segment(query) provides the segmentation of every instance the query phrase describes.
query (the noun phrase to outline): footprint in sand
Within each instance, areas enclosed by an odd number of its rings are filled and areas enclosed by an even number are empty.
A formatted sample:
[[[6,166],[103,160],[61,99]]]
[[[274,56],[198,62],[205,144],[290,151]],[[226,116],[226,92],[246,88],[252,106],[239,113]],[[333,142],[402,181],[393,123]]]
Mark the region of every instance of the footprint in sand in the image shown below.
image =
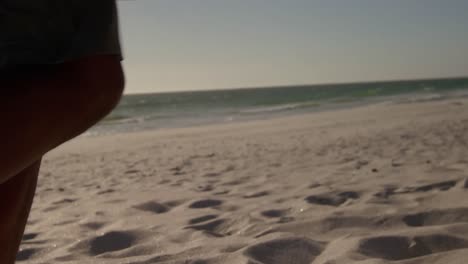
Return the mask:
[[[211,191],[215,188],[211,185],[209,184],[207,185],[198,185],[195,190],[195,191],[200,192],[206,192]]]
[[[283,217],[287,214],[289,210],[283,209],[274,209],[270,210],[262,211],[261,214],[262,216],[270,218],[278,218]]]
[[[126,232],[114,231],[105,234],[101,236],[96,237],[89,241],[89,255],[96,256],[104,253],[122,250],[130,247],[134,245],[137,239],[136,235],[135,235],[130,232]]]
[[[219,206],[220,205],[224,202],[220,200],[210,199],[204,199],[206,200],[202,200],[196,201],[189,205],[189,208],[196,209],[206,208]]]
[[[128,175],[129,174],[135,174],[140,173],[140,170],[134,169],[130,169],[126,171],[123,173]]]
[[[178,261],[174,261],[174,259],[181,259],[188,258],[184,254],[184,252],[181,253],[172,255],[168,254],[160,255],[141,262],[130,262],[133,264],[146,264],[161,263],[188,264],[210,264],[214,263],[213,261],[201,259],[192,259],[184,261],[182,260]]]
[[[173,208],[178,206],[186,202],[186,200],[174,200],[172,201],[168,201],[164,203],[165,205],[170,207]]]
[[[46,213],[47,212],[51,212],[61,208],[60,206],[52,205],[54,206],[50,206],[43,209],[42,211]]]
[[[454,187],[457,183],[457,181],[453,180],[449,181],[438,182],[434,183],[420,186],[406,187],[402,189],[398,190],[395,191],[395,194],[416,193],[414,192],[427,192],[435,190],[442,191],[447,191]]]
[[[100,191],[95,194],[100,195],[112,193],[116,192],[116,190],[112,189],[105,189],[107,190]]]
[[[448,181],[440,182],[422,186],[420,186],[416,188],[415,189],[416,192],[425,192],[433,190],[447,191],[454,187],[457,183],[457,181],[453,180],[452,181]]]
[[[223,186],[234,186],[239,185],[245,182],[246,181],[239,179],[241,180],[235,180],[226,182],[221,184]]]
[[[79,199],[75,199],[65,198],[66,199],[62,199],[54,202],[51,204],[57,205],[61,204],[65,204],[72,203],[78,200]]]
[[[23,241],[27,241],[35,239],[39,234],[40,233],[27,233],[23,235],[22,240]]]
[[[313,195],[309,196],[305,199],[308,203],[321,205],[332,206],[339,206],[343,204],[348,200],[353,199],[357,199],[360,197],[359,193],[352,191],[346,191],[348,192],[343,192],[336,194],[331,194]]]
[[[468,223],[468,208],[452,208],[454,209],[449,209],[435,210],[427,212],[423,212],[404,216],[402,220],[407,225],[413,227],[429,226],[440,225],[448,225],[458,223]]]
[[[206,215],[204,216],[198,217],[190,219],[188,223],[191,225],[193,225],[205,222],[211,220],[215,219],[219,216],[217,215]]]
[[[384,236],[364,239],[360,241],[358,249],[359,253],[370,257],[383,259],[393,261],[409,259],[427,255],[459,249],[468,248],[468,241],[458,237],[441,234],[433,234],[431,235],[427,235],[411,237],[407,236]]]
[[[194,260],[190,261],[190,263],[188,264],[207,264],[211,263],[211,262],[204,260],[200,259],[198,260]]]
[[[447,191],[456,186],[457,182],[458,181],[453,180],[449,181],[445,181],[425,185],[417,186],[412,186],[401,188],[394,186],[385,186],[383,190],[374,194],[374,196],[378,198],[387,199],[394,195],[401,194],[415,193],[422,192],[427,192],[435,190],[442,191]]]
[[[274,218],[278,219],[277,223],[288,223],[293,221],[296,219],[293,217],[287,216],[290,211],[290,209],[274,209],[270,210],[267,210],[263,211],[260,213],[263,217],[270,218]]]
[[[256,198],[268,195],[271,193],[267,191],[262,191],[258,192],[255,192],[246,194],[242,197],[248,199],[252,198]]]
[[[55,226],[64,226],[68,225],[73,224],[79,221],[79,219],[69,219],[71,220],[66,220],[58,222],[53,224]]]
[[[105,227],[105,223],[101,222],[90,222],[86,223],[81,225],[81,226],[91,230],[96,230],[101,229],[104,225]]]
[[[160,214],[168,212],[174,207],[175,207],[184,202],[180,201],[171,201],[163,203],[155,202],[156,201],[152,201],[144,203],[134,206],[134,208],[144,211],[151,212],[156,214]]]
[[[229,245],[221,249],[220,252],[225,253],[233,253],[240,250],[248,245],[244,244],[231,244],[233,245]]]
[[[210,178],[217,177],[221,175],[220,173],[216,173],[210,172],[211,173],[206,173],[201,177]]]
[[[160,214],[165,213],[170,211],[170,207],[167,206],[163,204],[155,202],[148,202],[133,207],[135,208],[144,211],[153,212],[151,213]]]
[[[215,195],[223,195],[231,193],[230,192],[230,190],[222,190],[220,191],[212,193]]]
[[[274,264],[294,263],[295,264],[311,264],[317,256],[323,251],[323,244],[306,238],[298,237],[277,239],[251,246],[244,251],[244,255],[255,262],[248,262],[251,263]]]
[[[23,249],[18,252],[16,256],[16,261],[24,261],[29,260],[35,255],[39,252],[39,249],[35,248],[30,248],[28,249]]]
[[[173,181],[166,179],[164,179],[160,181],[159,180],[158,185],[162,185],[171,183]]]
[[[111,200],[105,201],[105,203],[114,204],[121,204],[127,201],[124,199],[113,199]]]
[[[389,186],[384,186],[382,190],[374,194],[374,197],[385,199],[387,199],[391,196],[395,194],[395,192],[398,188],[398,187],[391,185],[387,185]]]
[[[322,186],[322,184],[316,183],[312,183],[307,187],[310,189],[312,189],[317,188]]]
[[[192,229],[200,231],[203,231],[208,234],[217,237],[222,237],[227,236],[233,234],[230,232],[226,230],[230,228],[226,225],[227,220],[223,219],[218,219],[205,223],[196,225],[192,225],[184,227],[184,229]]]

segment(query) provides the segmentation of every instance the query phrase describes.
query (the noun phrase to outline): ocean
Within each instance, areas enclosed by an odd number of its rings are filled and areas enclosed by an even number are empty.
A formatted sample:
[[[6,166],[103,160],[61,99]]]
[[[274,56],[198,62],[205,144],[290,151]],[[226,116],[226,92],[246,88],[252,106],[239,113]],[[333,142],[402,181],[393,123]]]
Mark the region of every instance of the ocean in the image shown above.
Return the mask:
[[[210,124],[225,123],[253,120],[261,120],[276,117],[351,107],[382,102],[399,103],[408,103],[435,100],[441,100],[452,97],[461,97],[468,96],[468,78],[457,78],[455,79],[444,79],[401,81],[314,85],[289,86],[242,89],[145,94],[125,95],[115,110],[106,118],[87,132],[87,136],[169,128],[197,126]]]

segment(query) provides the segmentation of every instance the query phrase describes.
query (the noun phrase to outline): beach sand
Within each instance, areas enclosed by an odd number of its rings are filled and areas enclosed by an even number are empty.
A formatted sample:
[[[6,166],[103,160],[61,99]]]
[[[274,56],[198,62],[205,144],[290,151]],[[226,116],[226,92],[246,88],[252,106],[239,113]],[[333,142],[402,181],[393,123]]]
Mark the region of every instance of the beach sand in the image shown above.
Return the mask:
[[[45,157],[34,204],[17,263],[132,263],[213,264],[217,263],[274,264],[406,263],[466,263],[468,256],[468,119],[468,99],[451,100],[400,104],[388,103],[260,121],[91,137],[80,137],[53,151]]]

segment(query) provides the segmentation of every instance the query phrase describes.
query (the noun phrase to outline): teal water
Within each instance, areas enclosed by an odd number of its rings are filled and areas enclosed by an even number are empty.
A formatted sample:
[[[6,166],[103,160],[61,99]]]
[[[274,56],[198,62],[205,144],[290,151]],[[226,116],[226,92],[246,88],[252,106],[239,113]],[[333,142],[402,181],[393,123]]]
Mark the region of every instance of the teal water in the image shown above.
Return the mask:
[[[91,130],[91,134],[124,132],[175,127],[182,127],[249,120],[266,119],[271,117],[355,106],[365,104],[388,101],[397,103],[430,100],[440,100],[452,96],[468,96],[468,78],[424,80],[363,83],[296,86],[244,89],[148,94],[128,95],[124,96],[120,104],[110,115]]]

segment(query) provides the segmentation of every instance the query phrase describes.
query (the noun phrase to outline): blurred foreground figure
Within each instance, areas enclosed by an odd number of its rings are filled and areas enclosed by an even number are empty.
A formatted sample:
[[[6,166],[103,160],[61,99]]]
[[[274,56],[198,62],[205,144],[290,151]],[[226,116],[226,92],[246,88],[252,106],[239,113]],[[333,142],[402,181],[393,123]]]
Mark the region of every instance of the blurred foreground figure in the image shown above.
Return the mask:
[[[121,64],[121,55],[118,32],[118,23],[115,0],[21,0],[0,0],[0,118],[2,122],[0,132],[0,263],[7,264],[14,263],[28,217],[34,195],[42,156],[52,149],[84,132],[110,112],[118,103],[123,92],[124,80]]]

